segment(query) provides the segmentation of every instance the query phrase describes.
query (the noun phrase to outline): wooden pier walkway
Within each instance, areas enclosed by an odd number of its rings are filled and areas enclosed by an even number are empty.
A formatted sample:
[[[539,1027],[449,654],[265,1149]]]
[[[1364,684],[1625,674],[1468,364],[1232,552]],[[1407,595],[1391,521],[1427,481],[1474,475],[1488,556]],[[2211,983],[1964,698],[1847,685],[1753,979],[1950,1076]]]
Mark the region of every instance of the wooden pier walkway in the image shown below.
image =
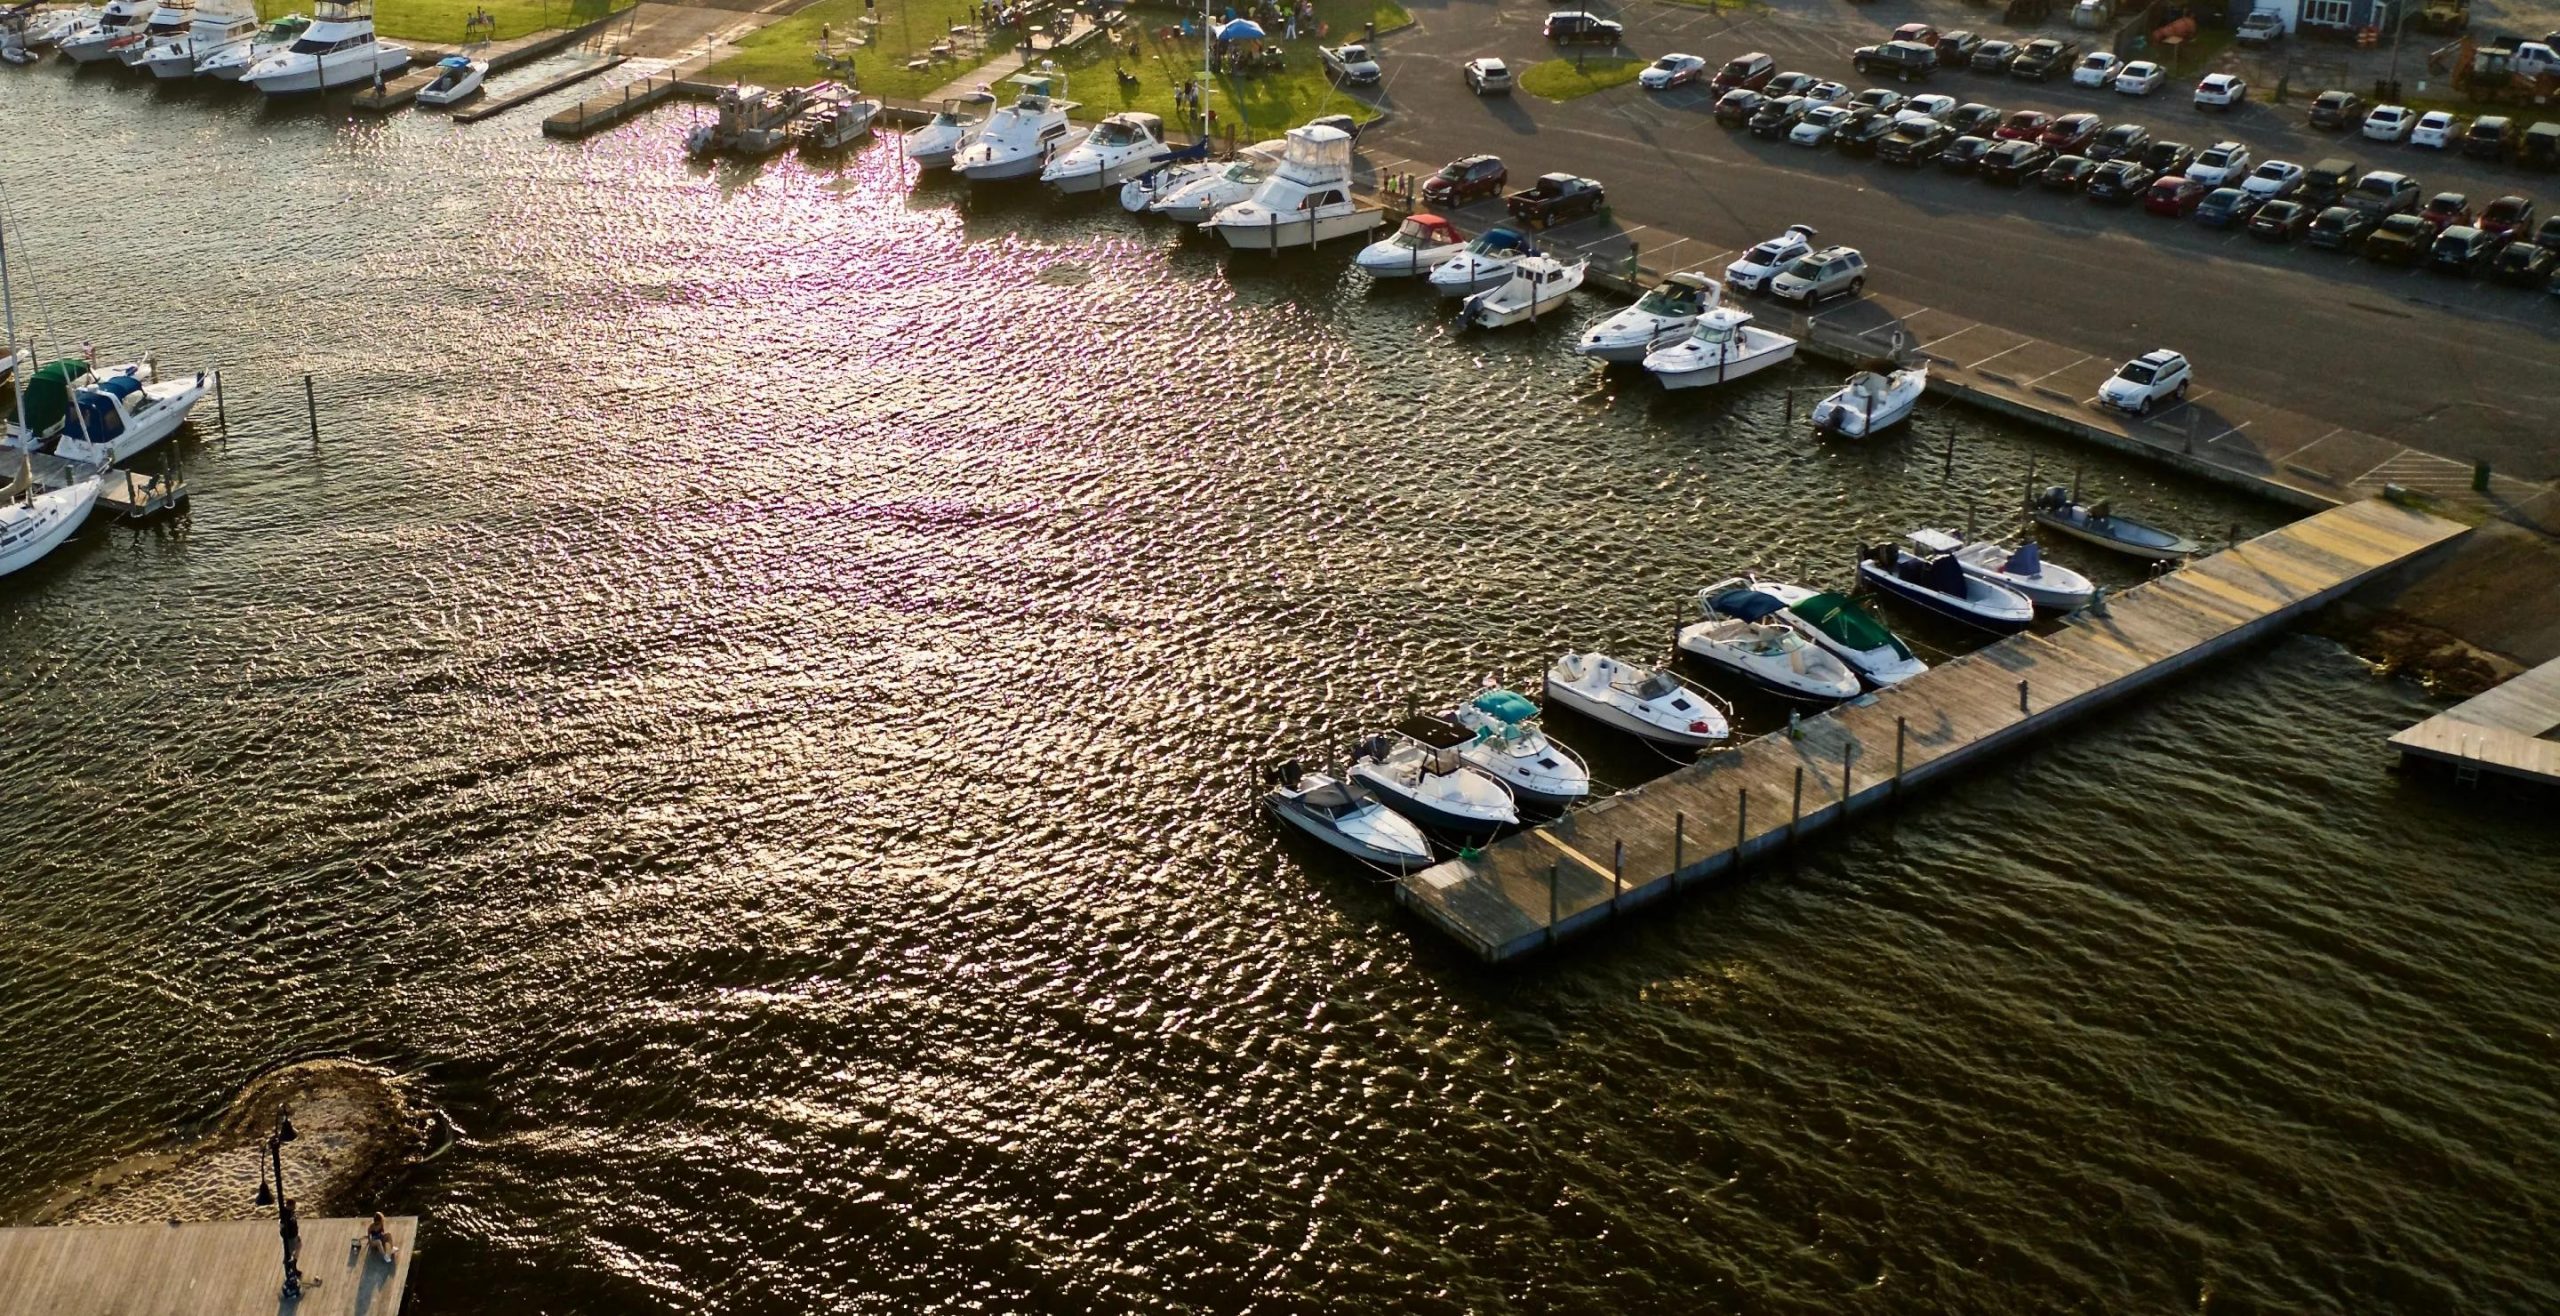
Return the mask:
[[[564,138],[582,137],[619,123],[680,93],[682,79],[671,69],[632,81],[547,116],[541,127],[545,135]]]
[[[397,1259],[388,1262],[362,1254],[365,1220],[352,1218],[305,1219],[301,1224],[304,1291],[298,1302],[282,1300],[280,1243],[274,1220],[0,1229],[0,1312],[71,1316],[393,1316],[399,1310],[414,1255],[417,1218],[396,1216],[389,1221]]]
[[[2380,499],[2327,510],[2112,597],[2103,616],[2084,616],[2051,637],[2020,633],[1872,697],[1803,720],[1796,734],[1770,734],[1486,847],[1475,857],[1452,860],[1398,879],[1397,899],[1486,961],[1519,957],[1805,837],[1853,812],[2035,736],[2175,672],[2252,640],[2380,572],[2468,531],[2464,525]]]
[[[479,122],[603,73],[622,64],[626,57],[617,54],[602,56],[533,85],[499,97],[483,99],[453,114],[454,121],[465,124]]]
[[[2484,774],[2560,786],[2560,781],[2560,689],[2560,659],[2555,659],[2520,675],[2472,699],[2390,737],[2390,742],[2405,758],[2450,764],[2459,780],[2467,784]]]

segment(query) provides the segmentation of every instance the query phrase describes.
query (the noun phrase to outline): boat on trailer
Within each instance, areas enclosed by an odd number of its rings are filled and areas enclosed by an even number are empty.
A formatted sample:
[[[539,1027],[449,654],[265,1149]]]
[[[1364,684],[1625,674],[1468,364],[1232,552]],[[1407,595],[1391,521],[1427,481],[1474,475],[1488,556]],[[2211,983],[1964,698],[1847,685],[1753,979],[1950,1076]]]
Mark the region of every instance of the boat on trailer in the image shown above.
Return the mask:
[[[2170,561],[2189,557],[2203,548],[2199,542],[2145,522],[2115,514],[2107,500],[2082,505],[2059,485],[2048,487],[2028,505],[2028,513],[2037,523],[2089,543],[2151,561]]]

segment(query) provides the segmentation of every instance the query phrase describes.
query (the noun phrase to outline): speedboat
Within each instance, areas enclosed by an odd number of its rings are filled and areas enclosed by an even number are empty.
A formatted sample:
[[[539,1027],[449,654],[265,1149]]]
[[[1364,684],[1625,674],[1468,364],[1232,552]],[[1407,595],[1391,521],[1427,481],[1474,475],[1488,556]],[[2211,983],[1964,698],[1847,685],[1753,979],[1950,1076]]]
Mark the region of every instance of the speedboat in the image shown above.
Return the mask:
[[[1401,872],[1427,865],[1433,860],[1427,839],[1413,822],[1385,806],[1370,790],[1356,782],[1342,781],[1321,772],[1308,772],[1294,761],[1278,765],[1271,773],[1272,788],[1263,799],[1275,815],[1332,848],[1367,863]]]
[[[175,381],[158,380],[152,358],[98,372],[81,359],[58,360],[37,371],[25,384],[22,422],[9,430],[4,445],[26,451],[49,451],[68,461],[94,467],[122,462],[169,437],[217,382],[212,371]]]
[[[951,98],[927,123],[905,134],[903,148],[906,158],[926,169],[949,168],[960,150],[973,143],[996,104],[996,98],[991,93],[981,90]]]
[[[1915,545],[1931,552],[1952,554],[1967,573],[2017,591],[2039,607],[2067,612],[2087,605],[2095,595],[2095,585],[2086,576],[2043,559],[2037,542],[2027,539],[2014,551],[1994,542],[1967,542],[1947,531],[1925,528],[1913,531],[1909,537]]]
[[[1053,157],[1040,174],[1041,181],[1068,195],[1099,192],[1149,170],[1165,149],[1162,120],[1155,114],[1128,112],[1108,116],[1073,148]]]
[[[1505,227],[1496,227],[1478,236],[1459,253],[1430,272],[1429,283],[1444,297],[1463,297],[1500,285],[1508,280],[1515,264],[1540,252],[1534,242],[1521,232]]]
[[[1861,370],[1849,378],[1842,388],[1817,403],[1811,412],[1811,423],[1816,432],[1846,438],[1867,437],[1910,417],[1927,387],[1926,363],[1882,373]]]
[[[1390,807],[1422,825],[1464,837],[1480,838],[1520,821],[1512,792],[1500,779],[1466,761],[1458,752],[1476,738],[1473,732],[1445,718],[1426,714],[1406,719],[1388,735],[1373,736],[1362,743],[1349,771],[1350,781],[1369,790]]]
[[[1656,744],[1687,748],[1707,747],[1725,739],[1732,733],[1728,712],[1704,692],[1684,682],[1668,669],[1628,664],[1599,652],[1560,656],[1545,675],[1545,691],[1550,705],[1560,704],[1598,722]]]
[[[1148,213],[1155,201],[1173,190],[1196,180],[1212,176],[1226,168],[1225,164],[1206,160],[1205,141],[1197,147],[1164,154],[1156,165],[1122,183],[1117,196],[1123,211],[1134,214]],[[1176,160],[1175,156],[1192,156]]]
[[[37,492],[30,462],[22,453],[15,478],[0,482],[0,576],[6,576],[31,566],[44,558],[85,524],[103,487],[103,475],[94,473],[56,489]]]
[[[92,19],[78,25],[55,38],[55,44],[62,54],[78,63],[94,63],[114,57],[119,42],[142,31],[146,20],[156,7],[154,0],[112,0]]]
[[[1433,271],[1465,249],[1465,240],[1448,220],[1435,214],[1421,213],[1407,217],[1394,234],[1361,250],[1354,262],[1374,278],[1409,277]]]
[[[415,99],[419,104],[431,106],[447,106],[457,103],[479,91],[489,71],[489,64],[484,61],[474,61],[466,56],[454,55],[438,61],[435,78],[415,93]]]
[[[140,34],[119,40],[112,47],[115,57],[127,67],[146,67],[155,46],[182,39],[191,31],[196,16],[192,0],[161,0],[151,13]]]
[[[1857,566],[1861,579],[1890,595],[1947,618],[1986,630],[2005,633],[2022,629],[2034,620],[2034,606],[2026,596],[2004,585],[1968,573],[1952,554],[1905,550],[1889,542],[1866,550]]]
[[[42,13],[26,12],[21,15],[20,47],[31,56],[36,52],[57,48],[61,42],[95,24],[104,12],[99,5],[61,9]]]
[[[1248,199],[1215,212],[1202,227],[1225,240],[1231,249],[1270,250],[1311,245],[1368,232],[1377,225],[1382,210],[1355,200],[1352,179],[1353,136],[1331,125],[1311,124],[1289,130],[1279,164]]]
[[[387,77],[406,68],[411,58],[408,48],[380,41],[375,30],[371,0],[321,0],[315,5],[312,25],[286,50],[270,55],[248,68],[240,80],[268,95],[298,94],[371,81],[378,75]]]
[[[1634,365],[1659,348],[1684,340],[1692,334],[1701,314],[1721,304],[1721,286],[1701,272],[1680,272],[1671,274],[1636,303],[1587,329],[1574,348],[1579,354],[1608,362]]]
[[[1271,139],[1240,151],[1235,159],[1177,183],[1162,186],[1148,205],[1149,212],[1177,223],[1202,224],[1227,207],[1251,198],[1279,165],[1288,143],[1281,139]]]
[[[1647,354],[1641,362],[1666,388],[1679,389],[1716,384],[1749,375],[1793,357],[1798,340],[1753,326],[1750,313],[1722,306],[1703,313],[1689,338]]]
[[[1552,315],[1562,309],[1572,292],[1582,284],[1589,265],[1586,259],[1567,265],[1543,254],[1519,261],[1507,282],[1464,299],[1458,318],[1461,326],[1496,328],[1524,322],[1534,322],[1541,314]]]
[[[880,100],[857,97],[852,89],[833,83],[823,83],[811,88],[813,104],[802,115],[793,128],[800,151],[825,151],[841,149],[870,132],[884,105]]]
[[[1546,808],[1564,809],[1589,797],[1592,775],[1582,760],[1544,734],[1536,704],[1524,696],[1504,688],[1484,691],[1449,715],[1451,720],[1473,732],[1476,738],[1459,750],[1462,759],[1499,779],[1517,799]]]
[[[245,40],[206,54],[195,67],[196,76],[223,81],[239,81],[248,69],[272,55],[289,49],[312,24],[309,18],[296,14],[279,19]]]
[[[1907,644],[1857,602],[1836,592],[1822,592],[1783,582],[1751,577],[1728,583],[1776,598],[1786,605],[1785,615],[1816,643],[1840,659],[1869,684],[1882,689],[1927,672],[1928,664],[1913,653]]]
[[[255,37],[261,25],[254,8],[245,5],[236,10],[218,3],[210,7],[198,6],[186,31],[150,46],[141,61],[158,80],[182,80],[196,76],[200,65],[214,54]]]
[[[956,174],[973,183],[1019,179],[1037,175],[1054,154],[1072,149],[1084,135],[1068,118],[1076,103],[1051,96],[1052,77],[1018,73],[1007,80],[1022,86],[1015,103],[991,114],[973,142],[958,152],[951,167]]]
[[[2062,486],[2051,486],[2031,502],[2028,511],[2036,522],[2090,543],[2149,560],[2166,561],[2187,557],[2201,550],[2201,543],[2143,522],[2115,515],[2106,501],[2085,505],[2076,502]]]
[[[684,146],[688,155],[699,158],[731,153],[754,158],[775,154],[792,140],[794,121],[809,104],[810,89],[794,87],[777,92],[749,84],[735,84],[722,90],[715,99],[715,118],[709,122],[695,124],[688,132]]]
[[[1859,679],[1842,661],[1808,639],[1803,632],[1780,615],[1786,606],[1775,597],[1755,591],[1712,588],[1700,594],[1699,605],[1706,619],[1679,629],[1677,647],[1785,699],[1828,704],[1857,697],[1862,689]]]

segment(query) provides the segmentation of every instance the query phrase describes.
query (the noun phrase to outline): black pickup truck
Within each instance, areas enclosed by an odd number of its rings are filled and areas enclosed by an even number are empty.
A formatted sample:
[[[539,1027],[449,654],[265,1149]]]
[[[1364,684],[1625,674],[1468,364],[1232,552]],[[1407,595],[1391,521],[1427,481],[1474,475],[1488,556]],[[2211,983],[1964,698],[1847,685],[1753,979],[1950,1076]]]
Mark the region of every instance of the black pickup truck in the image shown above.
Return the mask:
[[[1532,187],[1511,194],[1504,200],[1509,214],[1529,225],[1544,227],[1593,215],[1605,202],[1603,185],[1592,179],[1561,173],[1552,173],[1540,177]]]
[[[2079,53],[2076,43],[2041,36],[2026,43],[2008,67],[2010,75],[2023,80],[2046,81],[2058,72],[2068,72],[2077,61]]]

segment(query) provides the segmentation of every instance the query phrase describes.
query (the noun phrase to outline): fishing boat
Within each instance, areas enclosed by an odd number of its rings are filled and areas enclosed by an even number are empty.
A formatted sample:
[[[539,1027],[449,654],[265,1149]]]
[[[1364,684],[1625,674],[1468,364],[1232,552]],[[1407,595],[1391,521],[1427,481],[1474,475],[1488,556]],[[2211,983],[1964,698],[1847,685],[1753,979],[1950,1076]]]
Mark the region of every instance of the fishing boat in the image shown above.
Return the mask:
[[[1164,131],[1161,119],[1152,113],[1124,112],[1107,117],[1072,148],[1054,156],[1040,174],[1041,181],[1066,195],[1090,194],[1111,188],[1154,167],[1156,161],[1165,151]]]
[[[462,55],[453,55],[440,60],[435,67],[435,77],[415,94],[415,100],[421,105],[440,107],[453,105],[479,92],[489,71],[487,62],[474,60]]]
[[[167,381],[157,378],[154,362],[149,357],[101,372],[80,358],[55,361],[38,370],[24,383],[18,419],[0,444],[24,452],[48,451],[75,464],[102,467],[126,460],[169,437],[217,382],[214,372],[200,372],[190,379]]]
[[[53,43],[64,56],[78,63],[95,63],[115,57],[117,43],[140,32],[156,6],[153,0],[110,0],[94,17],[54,36]]]
[[[240,81],[248,69],[277,53],[288,50],[312,24],[307,16],[296,14],[278,19],[243,41],[206,54],[197,65],[195,71],[197,76],[222,81]]]
[[[193,0],[161,0],[149,16],[140,33],[126,37],[113,44],[112,49],[115,58],[128,68],[146,67],[154,48],[161,44],[185,38],[191,30],[196,16]]]
[[[750,84],[734,84],[720,92],[714,102],[715,118],[689,128],[685,141],[686,154],[699,159],[726,154],[754,158],[772,155],[792,142],[794,120],[810,105],[808,88],[785,88],[778,92]]]
[[[1875,434],[1908,418],[1916,409],[1928,382],[1926,363],[1882,373],[1862,370],[1851,375],[1842,388],[1817,403],[1811,412],[1811,423],[1816,432],[1843,438],[1858,438]]]
[[[1462,759],[1501,780],[1518,800],[1545,808],[1561,809],[1586,799],[1591,791],[1591,774],[1582,760],[1546,735],[1535,703],[1517,692],[1499,688],[1484,691],[1449,715],[1450,720],[1474,733],[1474,740],[1459,749]]]
[[[1507,282],[1462,300],[1458,321],[1462,327],[1495,328],[1526,322],[1558,313],[1583,281],[1589,264],[1586,259],[1567,265],[1543,254],[1519,261]]]
[[[1430,272],[1429,284],[1444,297],[1463,297],[1504,284],[1519,261],[1541,253],[1535,243],[1522,232],[1504,227],[1490,229],[1467,244],[1463,250]]]
[[[1311,124],[1289,130],[1279,163],[1248,200],[1222,208],[1201,226],[1221,238],[1233,249],[1270,250],[1307,246],[1369,232],[1379,221],[1382,209],[1355,201],[1352,183],[1352,135],[1329,125]]]
[[[1999,583],[1968,573],[1952,554],[1910,550],[1888,543],[1871,547],[1863,553],[1857,569],[1862,580],[1893,597],[1952,620],[1994,632],[2005,633],[2022,629],[2034,620],[2034,606],[2026,596]]]
[[[1419,213],[1407,217],[1394,234],[1363,249],[1355,258],[1355,264],[1375,278],[1412,277],[1429,273],[1465,250],[1465,240],[1448,220],[1435,214]]]
[[[1590,326],[1576,343],[1576,353],[1610,363],[1639,364],[1653,351],[1686,339],[1693,333],[1701,314],[1721,304],[1721,286],[1701,271],[1674,272],[1648,292],[1634,305]]]
[[[2077,502],[2062,486],[2050,486],[2030,503],[2028,513],[2038,523],[2075,538],[2150,561],[2169,561],[2184,558],[2202,550],[2200,542],[2146,523],[2114,514],[2106,501],[2085,505]]]
[[[1690,336],[1645,355],[1641,364],[1668,389],[1683,389],[1718,384],[1752,374],[1793,357],[1798,340],[1753,326],[1749,312],[1721,306],[1703,313]]]
[[[926,169],[948,169],[960,151],[973,142],[997,104],[995,96],[983,89],[952,97],[927,122],[904,135],[903,151],[907,159]]]
[[[971,143],[956,154],[951,167],[956,174],[973,183],[1022,179],[1037,175],[1054,154],[1070,150],[1085,135],[1068,118],[1078,104],[1053,95],[1051,89],[1063,77],[1046,68],[1042,73],[1017,73],[1005,80],[1020,88],[1014,103],[992,113]]]
[[[261,23],[253,7],[243,3],[236,7],[218,2],[210,6],[199,5],[187,30],[150,46],[141,61],[157,80],[184,80],[196,77],[200,66],[215,54],[256,37]]]
[[[1369,790],[1390,807],[1421,825],[1463,837],[1481,838],[1519,821],[1513,793],[1500,779],[1466,761],[1459,751],[1475,739],[1474,732],[1446,718],[1425,714],[1406,719],[1389,734],[1370,737],[1359,748],[1348,773],[1350,781]]]
[[[1412,821],[1385,806],[1374,793],[1357,782],[1339,780],[1322,772],[1309,772],[1293,760],[1275,767],[1270,776],[1272,788],[1264,796],[1264,803],[1276,816],[1322,843],[1363,862],[1401,872],[1426,865],[1433,860],[1428,840]]]
[[[1747,587],[1780,600],[1786,606],[1785,613],[1811,640],[1843,661],[1868,684],[1881,689],[1927,672],[1929,665],[1915,654],[1904,641],[1853,599],[1835,592],[1817,591],[1789,583],[1748,576]]]
[[[412,56],[408,48],[381,41],[376,33],[371,0],[322,0],[314,6],[314,21],[293,44],[246,69],[240,80],[269,96],[305,93],[373,81],[378,76],[386,78],[406,68]]]
[[[1952,554],[1966,572],[2019,592],[2039,607],[2067,612],[2087,605],[2095,595],[2095,585],[2085,575],[2045,560],[2036,541],[2029,539],[2013,550],[1995,542],[1968,542],[1948,531],[1922,527],[1908,536],[1915,545],[1929,552]]]
[[[1730,713],[1709,694],[1683,681],[1669,669],[1623,662],[1601,652],[1562,655],[1547,671],[1544,688],[1550,705],[1561,705],[1602,724],[1655,744],[1684,748],[1703,748],[1719,742],[1731,735]]]
[[[1842,661],[1807,638],[1803,632],[1782,616],[1786,604],[1773,596],[1746,588],[1731,588],[1729,583],[1701,592],[1699,606],[1704,620],[1680,628],[1677,641],[1679,649],[1740,677],[1769,692],[1793,701],[1829,703],[1855,698],[1862,690],[1858,676]]]
[[[1164,187],[1149,204],[1149,212],[1174,222],[1197,225],[1203,224],[1223,209],[1251,198],[1279,165],[1288,145],[1284,139],[1271,139],[1240,151],[1235,159],[1179,183]]]
[[[822,83],[810,88],[811,103],[792,127],[801,152],[820,152],[840,149],[870,133],[884,106],[880,100],[859,97],[851,88],[835,83]]]

